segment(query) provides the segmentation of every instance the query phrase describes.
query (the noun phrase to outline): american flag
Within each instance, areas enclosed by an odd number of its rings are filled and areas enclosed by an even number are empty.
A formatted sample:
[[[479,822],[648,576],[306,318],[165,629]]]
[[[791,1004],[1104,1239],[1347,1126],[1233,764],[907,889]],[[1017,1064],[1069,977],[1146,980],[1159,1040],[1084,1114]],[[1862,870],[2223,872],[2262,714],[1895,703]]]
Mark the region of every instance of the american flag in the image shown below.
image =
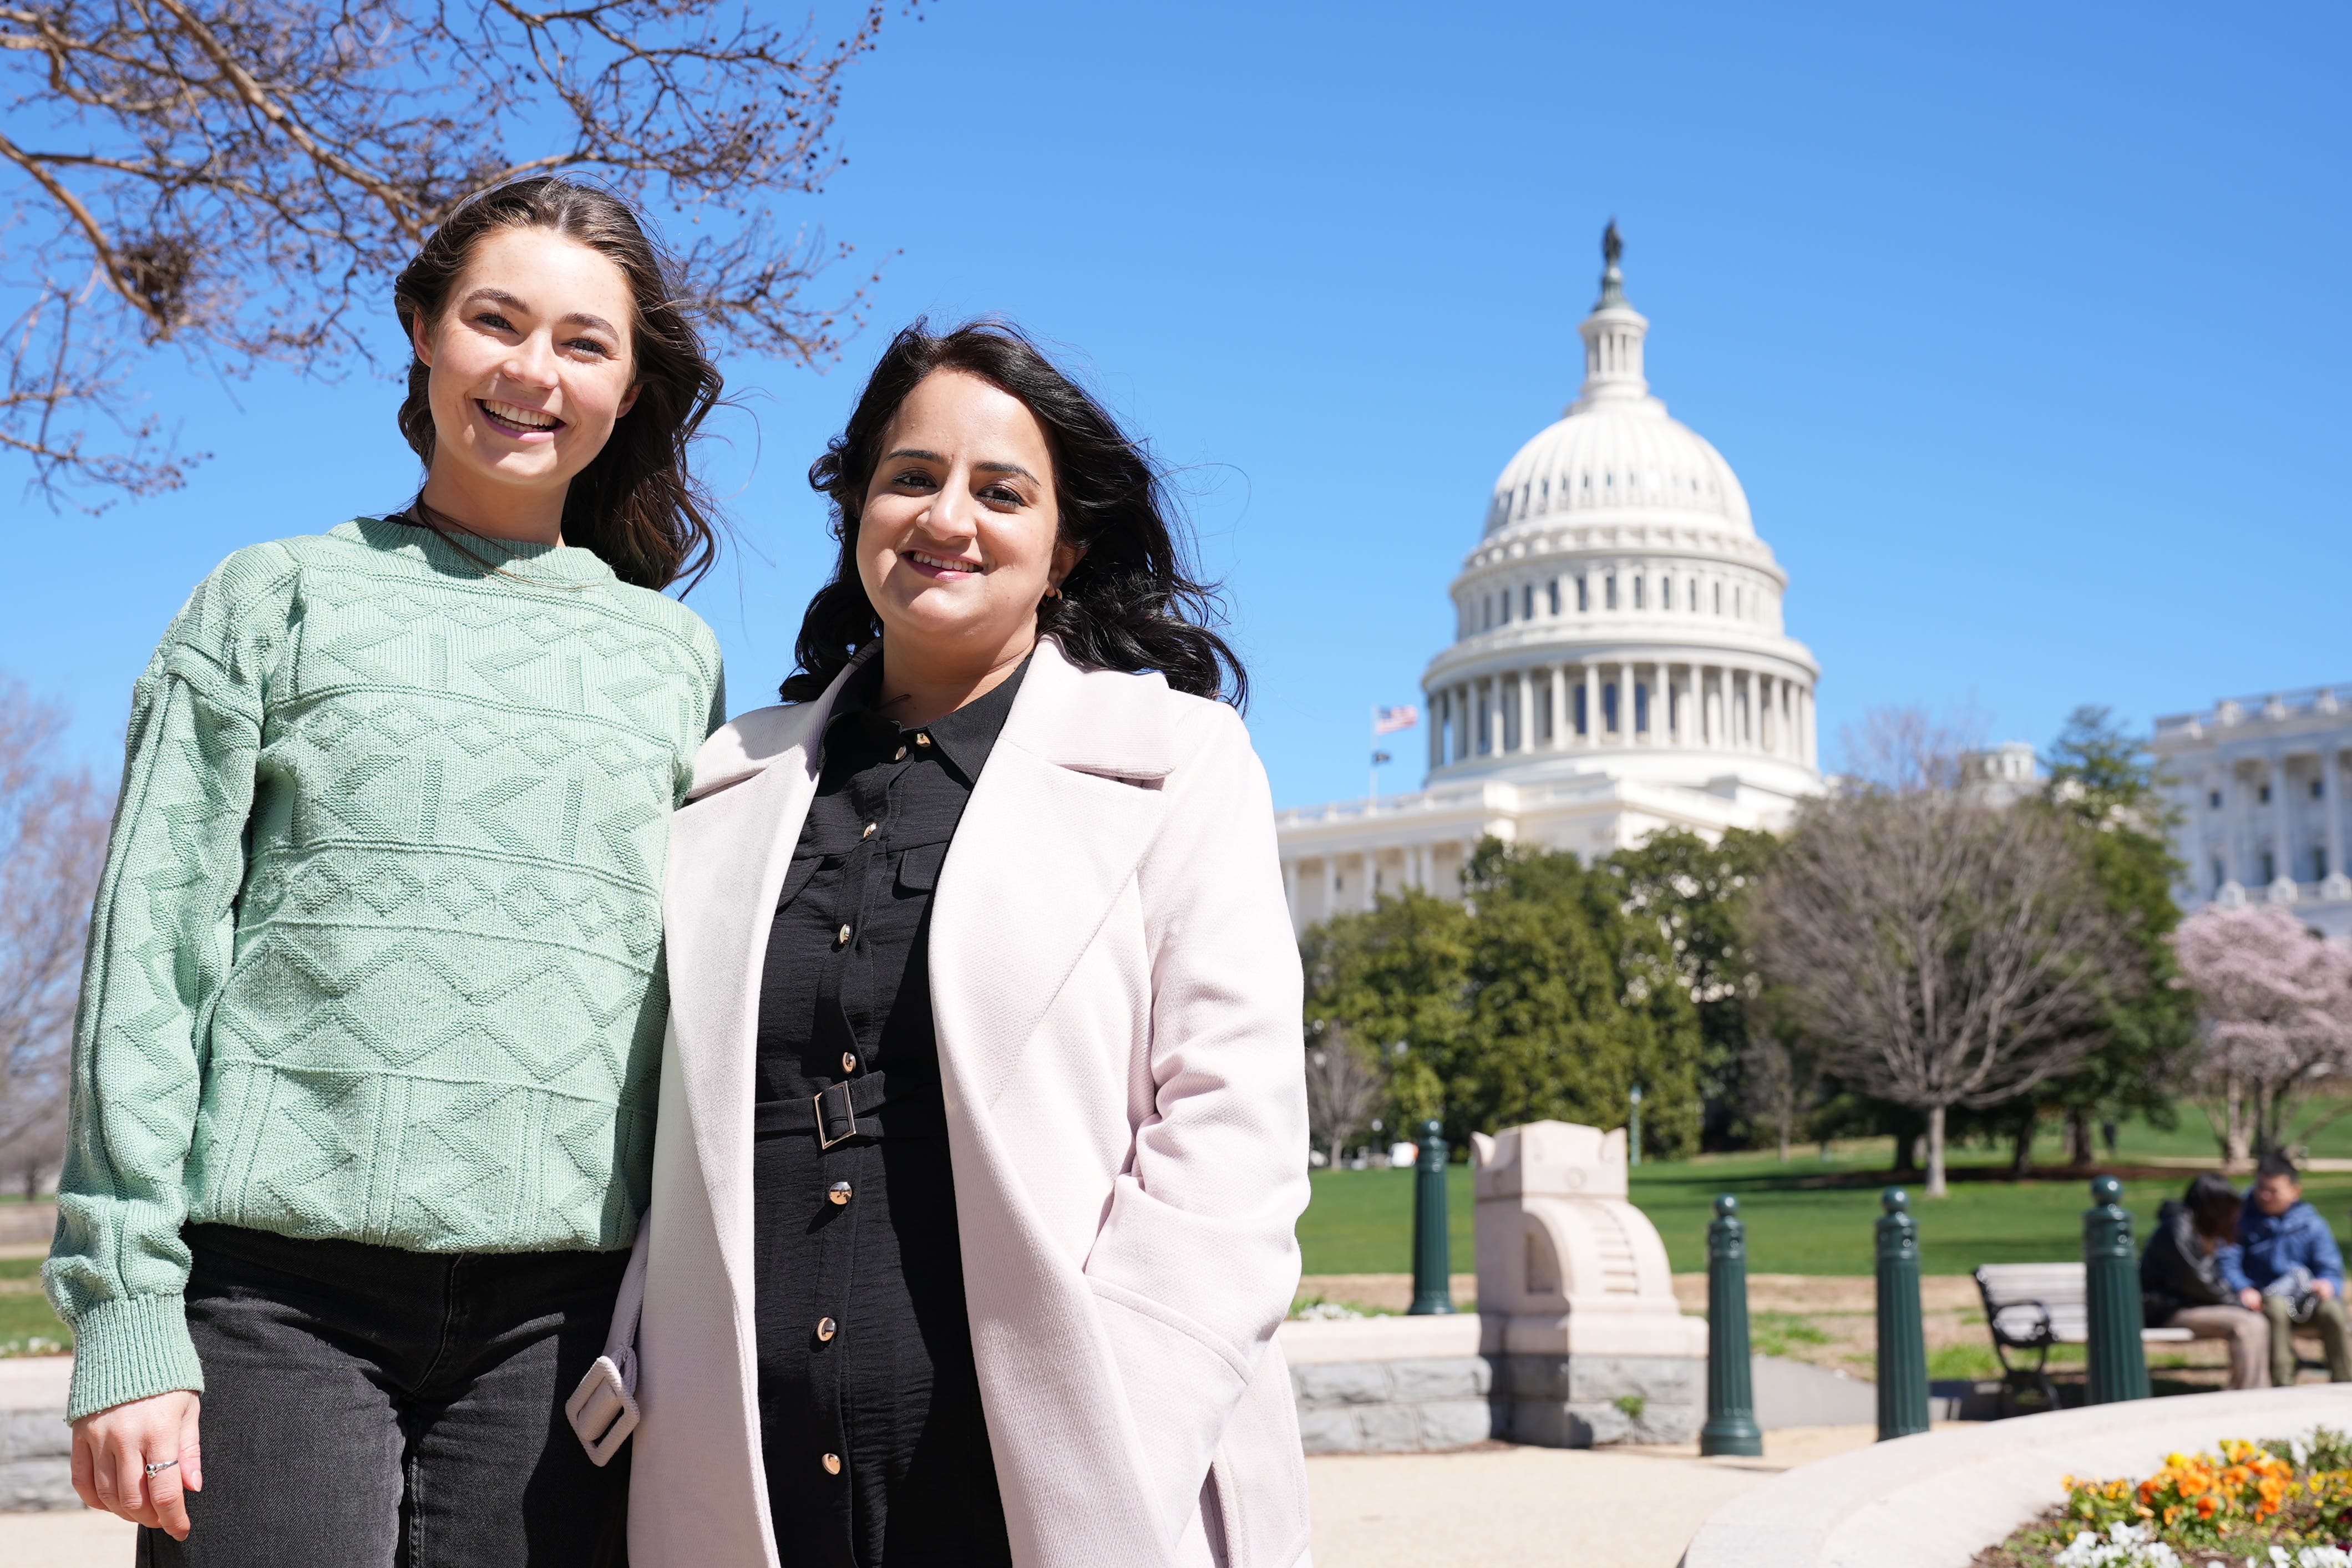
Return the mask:
[[[1416,727],[1420,721],[1420,710],[1413,705],[1375,707],[1373,718],[1373,733],[1376,737],[1393,733]]]

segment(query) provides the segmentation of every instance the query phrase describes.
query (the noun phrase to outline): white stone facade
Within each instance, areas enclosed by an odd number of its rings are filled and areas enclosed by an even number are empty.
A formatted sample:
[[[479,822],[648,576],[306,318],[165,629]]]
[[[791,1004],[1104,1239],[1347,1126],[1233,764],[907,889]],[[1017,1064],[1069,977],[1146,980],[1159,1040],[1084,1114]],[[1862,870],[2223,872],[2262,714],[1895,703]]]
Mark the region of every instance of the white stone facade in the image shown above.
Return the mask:
[[[1647,320],[1624,301],[1612,231],[1601,298],[1581,326],[1587,371],[1578,400],[1515,455],[1496,483],[1483,537],[1452,586],[1457,639],[1431,660],[1423,678],[1427,780],[1412,794],[1284,810],[1277,822],[1294,921],[1301,928],[1408,886],[1454,896],[1463,862],[1484,835],[1599,856],[1673,825],[1715,838],[1725,829],[1783,826],[1800,800],[1822,790],[1815,728],[1816,661],[1782,626],[1786,574],[1755,531],[1738,476],[1708,442],[1670,417],[1643,378]]]
[[[2298,918],[2336,941],[2352,941],[2352,878],[2347,875],[2346,764],[2352,756],[2352,685],[2321,687],[2222,701],[2207,711],[2158,717],[2152,743],[2176,816],[2172,847],[2183,868],[2174,896],[2184,910],[2262,901],[2294,906]]]

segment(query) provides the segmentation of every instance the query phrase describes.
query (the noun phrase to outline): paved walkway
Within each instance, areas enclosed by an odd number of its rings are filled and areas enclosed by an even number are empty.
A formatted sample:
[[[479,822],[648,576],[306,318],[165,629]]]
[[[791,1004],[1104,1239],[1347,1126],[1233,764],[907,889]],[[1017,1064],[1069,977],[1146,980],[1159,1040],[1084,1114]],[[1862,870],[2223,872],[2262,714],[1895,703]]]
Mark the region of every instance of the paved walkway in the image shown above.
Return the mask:
[[[1785,1469],[1870,1443],[1875,1433],[1871,1427],[1820,1427],[1770,1432],[1762,1459],[1700,1459],[1695,1448],[1568,1450],[1493,1445],[1454,1454],[1317,1457],[1307,1460],[1316,1518],[1315,1557],[1318,1568],[1528,1568],[1552,1563],[1584,1568],[1674,1568],[1696,1528],[1712,1511]]]
[[[1701,1459],[1693,1448],[1562,1450],[1491,1445],[1454,1454],[1321,1457],[1307,1460],[1317,1521],[1315,1552],[1318,1568],[1486,1568],[1572,1563],[1576,1568],[1673,1568],[1701,1521],[1718,1506],[1786,1468],[1868,1443],[1874,1434],[1865,1427],[1797,1428],[1769,1434],[1763,1459]],[[0,1515],[0,1562],[11,1568],[130,1568],[134,1531],[109,1516],[70,1512]]]
[[[113,1517],[87,1511],[0,1514],[0,1562],[11,1568],[131,1568],[135,1552],[136,1528]]]
[[[1317,1521],[1316,1557],[1322,1568],[1432,1568],[1575,1563],[1577,1568],[1674,1568],[1686,1542],[1713,1511],[1780,1469],[1867,1443],[1874,1434],[1867,1427],[1795,1428],[1767,1434],[1765,1457],[1758,1460],[1700,1459],[1693,1448],[1555,1450],[1491,1443],[1452,1454],[1318,1457],[1307,1461]],[[108,1515],[71,1511],[0,1515],[0,1565],[9,1568],[130,1568],[136,1531]],[[63,1358],[0,1359],[0,1408],[48,1409],[62,1405],[69,1364]]]

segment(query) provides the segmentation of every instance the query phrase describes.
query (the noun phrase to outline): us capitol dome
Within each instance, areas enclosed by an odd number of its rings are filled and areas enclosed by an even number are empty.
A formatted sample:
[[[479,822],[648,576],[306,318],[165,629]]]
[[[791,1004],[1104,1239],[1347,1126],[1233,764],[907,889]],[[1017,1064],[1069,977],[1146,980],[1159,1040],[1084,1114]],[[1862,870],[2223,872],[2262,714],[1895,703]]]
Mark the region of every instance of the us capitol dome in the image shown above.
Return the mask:
[[[1644,344],[1650,323],[1626,300],[1614,223],[1604,236],[1601,297],[1581,325],[1585,379],[1561,418],[1524,444],[1496,480],[1481,536],[1451,587],[1455,640],[1431,658],[1423,679],[1427,779],[1415,793],[1284,810],[1276,821],[1293,922],[1300,928],[1409,886],[1454,897],[1463,863],[1484,835],[1598,857],[1673,827],[1714,838],[1728,828],[1780,828],[1804,797],[1821,793],[1813,698],[1820,666],[1782,622],[1787,576],[1756,530],[1738,476],[1708,441],[1671,417],[1644,378]]]

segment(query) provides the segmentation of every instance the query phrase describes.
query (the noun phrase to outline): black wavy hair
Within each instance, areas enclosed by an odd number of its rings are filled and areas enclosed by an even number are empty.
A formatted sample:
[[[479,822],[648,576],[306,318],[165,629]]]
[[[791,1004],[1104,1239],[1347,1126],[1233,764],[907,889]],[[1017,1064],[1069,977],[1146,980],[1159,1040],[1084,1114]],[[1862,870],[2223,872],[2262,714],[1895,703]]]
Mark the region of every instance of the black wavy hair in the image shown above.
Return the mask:
[[[1158,467],[1139,443],[1015,326],[993,319],[974,320],[936,335],[921,318],[897,334],[873,371],[845,428],[810,468],[810,484],[831,499],[832,530],[840,546],[833,578],[812,598],[795,646],[797,668],[780,689],[788,703],[820,696],[844,666],[883,631],[856,568],[856,545],[864,504],[891,419],[918,385],[933,372],[961,370],[1019,399],[1041,425],[1051,451],[1060,542],[1084,548],[1084,558],[1038,609],[1038,632],[1054,638],[1066,657],[1084,668],[1159,673],[1178,691],[1245,706],[1248,678],[1235,653],[1210,626],[1222,621],[1215,587],[1190,575],[1185,532]]]

